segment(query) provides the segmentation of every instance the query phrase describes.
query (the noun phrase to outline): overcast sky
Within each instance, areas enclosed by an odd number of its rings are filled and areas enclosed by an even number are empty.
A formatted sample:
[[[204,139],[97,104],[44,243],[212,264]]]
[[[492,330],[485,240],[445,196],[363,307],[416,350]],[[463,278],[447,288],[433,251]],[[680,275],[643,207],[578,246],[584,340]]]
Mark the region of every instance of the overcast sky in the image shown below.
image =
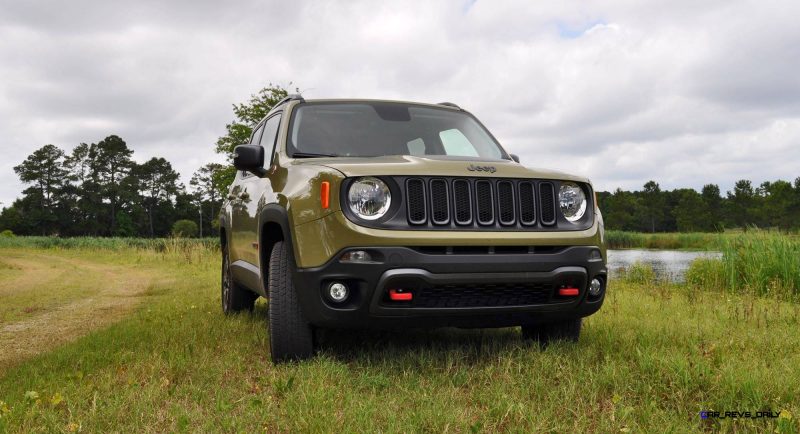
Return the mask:
[[[589,176],[599,189],[637,189],[652,178],[668,189],[718,183],[724,192],[737,180],[794,180],[800,171],[800,1],[699,1],[695,0],[566,2],[430,0],[322,2],[288,1],[273,2],[133,1],[0,1],[0,199],[7,207],[23,188],[12,169],[35,149],[51,142],[69,151],[80,142],[96,142],[113,133],[124,137],[139,162],[158,155],[167,158],[187,182],[193,171],[206,162],[220,161],[212,146],[232,118],[231,103],[241,102],[270,82],[299,87],[306,97],[365,97],[456,103],[476,114],[510,152],[519,154],[526,165],[557,169]]]

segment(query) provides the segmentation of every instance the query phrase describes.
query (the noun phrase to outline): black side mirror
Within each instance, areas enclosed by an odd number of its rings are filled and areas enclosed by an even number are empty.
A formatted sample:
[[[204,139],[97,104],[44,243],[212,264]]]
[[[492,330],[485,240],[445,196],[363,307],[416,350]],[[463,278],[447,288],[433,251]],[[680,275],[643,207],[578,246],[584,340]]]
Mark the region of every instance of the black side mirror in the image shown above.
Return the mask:
[[[258,175],[262,175],[265,171],[263,167],[265,155],[264,148],[259,145],[246,144],[244,145],[235,146],[234,153],[233,163],[236,169],[251,172]]]
[[[509,154],[512,160],[518,163],[520,162],[520,161],[519,157],[515,154]]]

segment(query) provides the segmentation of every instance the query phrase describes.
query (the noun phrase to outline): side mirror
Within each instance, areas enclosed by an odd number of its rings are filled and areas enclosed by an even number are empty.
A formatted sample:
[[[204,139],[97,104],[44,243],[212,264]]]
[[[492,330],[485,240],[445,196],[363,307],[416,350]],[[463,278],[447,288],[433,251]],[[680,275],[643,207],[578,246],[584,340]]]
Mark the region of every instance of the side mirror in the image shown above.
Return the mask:
[[[519,163],[520,161],[519,157],[515,154],[509,154],[513,161]]]
[[[265,155],[263,147],[259,145],[246,144],[244,145],[235,146],[234,153],[233,163],[236,169],[251,172],[260,175],[264,173],[264,169],[263,167]]]

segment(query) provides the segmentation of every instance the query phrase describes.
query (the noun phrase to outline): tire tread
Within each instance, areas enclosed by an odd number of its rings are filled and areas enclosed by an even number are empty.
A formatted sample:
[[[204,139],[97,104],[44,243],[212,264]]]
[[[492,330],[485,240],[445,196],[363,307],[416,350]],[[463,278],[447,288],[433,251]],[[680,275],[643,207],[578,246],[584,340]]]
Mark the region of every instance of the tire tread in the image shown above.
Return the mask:
[[[268,318],[271,356],[274,363],[278,363],[289,360],[305,359],[313,355],[313,331],[301,312],[295,289],[292,282],[291,267],[285,242],[276,242],[270,254],[268,280],[269,309]]]

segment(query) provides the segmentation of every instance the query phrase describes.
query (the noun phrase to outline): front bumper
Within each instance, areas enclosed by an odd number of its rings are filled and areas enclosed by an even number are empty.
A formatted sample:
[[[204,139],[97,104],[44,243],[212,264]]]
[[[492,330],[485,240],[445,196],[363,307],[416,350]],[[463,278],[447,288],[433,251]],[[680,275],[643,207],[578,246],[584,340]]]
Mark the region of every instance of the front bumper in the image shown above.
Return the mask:
[[[522,325],[588,316],[597,311],[604,301],[607,272],[604,259],[598,246],[571,246],[540,250],[531,249],[530,253],[431,253],[418,247],[369,247],[343,249],[322,266],[298,269],[294,274],[295,286],[303,313],[312,324],[324,327],[433,327],[437,326],[494,327]],[[349,250],[366,250],[380,260],[370,263],[345,263],[338,261],[341,254]],[[352,294],[344,303],[335,303],[327,296],[327,287],[334,282],[346,283]],[[391,301],[388,295],[388,290],[399,288],[414,295],[412,301]],[[588,284],[594,277],[603,281],[603,290],[599,296],[592,297],[587,293]],[[558,288],[568,286],[579,290],[578,296],[560,296]]]

